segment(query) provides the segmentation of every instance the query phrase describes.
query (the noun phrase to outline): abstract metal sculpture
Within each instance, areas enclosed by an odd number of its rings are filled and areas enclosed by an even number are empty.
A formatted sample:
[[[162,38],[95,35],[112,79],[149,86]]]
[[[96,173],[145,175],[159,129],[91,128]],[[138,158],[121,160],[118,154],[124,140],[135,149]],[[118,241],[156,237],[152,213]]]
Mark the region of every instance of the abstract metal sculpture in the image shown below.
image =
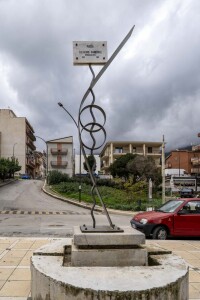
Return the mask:
[[[93,205],[91,209],[91,215],[93,222],[93,226],[89,226],[83,225],[81,228],[82,232],[122,232],[123,230],[113,224],[110,217],[102,198],[96,183],[96,179],[94,176],[94,165],[92,169],[88,162],[86,150],[90,150],[90,154],[93,155],[94,151],[102,147],[106,140],[106,131],[104,127],[106,120],[106,115],[103,109],[99,106],[95,104],[95,95],[93,89],[95,85],[114,59],[125,44],[128,40],[133,32],[134,25],[117,48],[110,58],[104,65],[96,76],[92,68],[92,63],[88,63],[90,70],[92,74],[92,79],[89,87],[83,97],[79,108],[78,121],[77,125],[78,129],[80,146],[84,157],[92,184],[91,193],[93,201]],[[96,226],[96,222],[94,214],[94,210],[96,205],[96,197],[98,197],[108,221],[109,226]],[[82,120],[82,116],[85,112],[89,112],[91,116],[91,122],[84,124],[84,121]],[[91,139],[91,143],[89,146],[83,139],[83,133],[88,133]],[[97,143],[97,139],[95,138],[95,134],[100,132],[103,134],[103,141],[99,144]],[[102,115],[103,122],[97,122],[95,115],[96,115],[95,111]],[[85,104],[85,102],[90,93],[92,95],[92,99],[91,104]]]
[[[92,170],[88,162],[86,153],[85,149],[89,149],[92,156],[93,155],[93,151],[99,149],[104,143],[106,139],[106,132],[104,128],[105,123],[106,119],[106,115],[103,109],[99,106],[95,104],[95,96],[93,90],[94,87],[100,78],[116,56],[125,44],[130,37],[134,28],[134,26],[129,32],[121,43],[107,62],[97,75],[96,77],[92,68],[91,64],[88,64],[93,77],[89,87],[84,96],[80,104],[78,121],[79,139],[85,160],[90,176],[92,183],[92,187],[91,192],[93,200],[93,205],[91,209],[91,214],[93,222],[93,227],[91,228],[84,226],[81,227],[82,231],[87,231],[92,229],[96,231],[106,231],[110,230],[117,231],[121,231],[120,228],[116,227],[112,222],[108,212],[102,198],[98,188],[96,184],[96,180],[94,176],[93,167]],[[104,228],[100,227],[96,228],[96,223],[94,215],[94,210],[96,203],[96,195],[99,199],[109,223],[110,228],[104,226]],[[81,121],[81,115],[85,110],[89,110],[92,117],[92,122],[85,124]],[[86,145],[82,139],[82,135],[83,131],[87,131],[90,135],[92,140],[92,145],[90,146]],[[95,138],[95,133],[100,132],[98,131],[102,131],[104,135],[104,141],[99,146]],[[96,119],[94,114],[94,110],[98,110],[103,116],[103,124],[98,123]],[[92,96],[92,101],[90,105],[84,106],[84,103],[90,92]]]

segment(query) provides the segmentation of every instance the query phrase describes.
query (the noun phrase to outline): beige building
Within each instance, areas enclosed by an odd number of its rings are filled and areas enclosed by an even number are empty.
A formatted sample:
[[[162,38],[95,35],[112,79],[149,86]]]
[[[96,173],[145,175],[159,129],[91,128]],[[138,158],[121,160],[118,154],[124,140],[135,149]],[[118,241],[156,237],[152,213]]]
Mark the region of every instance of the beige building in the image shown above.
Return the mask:
[[[108,168],[116,159],[125,154],[130,153],[144,156],[148,156],[154,158],[155,161],[158,166],[161,166],[161,158],[162,154],[161,152],[162,142],[156,142],[136,141],[111,141],[107,142],[100,154],[101,162],[101,170],[102,170],[104,174],[109,174]]]
[[[47,154],[47,158],[48,172],[50,171],[57,170],[63,173],[67,174],[71,177],[74,173],[74,164],[73,143],[73,136],[68,136],[70,137],[66,137],[52,140],[46,142],[47,144],[47,149],[48,153]]]
[[[45,178],[46,174],[46,153],[38,152],[40,151],[36,151],[34,152],[35,164],[35,176],[36,180],[38,178]]]
[[[0,109],[0,137],[1,135],[0,144],[0,157],[9,158],[13,157],[17,158],[21,167],[21,171],[19,173],[23,174],[26,173],[34,177],[35,161],[34,156],[34,152],[36,148],[34,144],[35,139],[34,132],[33,128],[25,117],[17,117],[12,110],[8,109]]]

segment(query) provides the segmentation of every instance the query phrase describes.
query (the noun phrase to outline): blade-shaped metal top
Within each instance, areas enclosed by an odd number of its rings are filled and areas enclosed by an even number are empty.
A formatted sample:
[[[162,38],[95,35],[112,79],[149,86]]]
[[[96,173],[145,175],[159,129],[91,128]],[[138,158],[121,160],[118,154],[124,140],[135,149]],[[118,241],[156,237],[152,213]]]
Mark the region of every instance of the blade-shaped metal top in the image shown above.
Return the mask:
[[[132,34],[133,30],[135,26],[136,25],[134,25],[120,44],[109,59],[106,64],[105,64],[91,83],[89,88],[86,92],[83,98],[81,103],[83,103],[89,94],[90,93],[90,89],[92,89],[96,84],[100,78],[106,70],[117,55],[123,47],[128,40]]]
[[[93,88],[94,86],[103,74],[120,51],[128,40],[132,34],[133,30],[135,26],[136,25],[134,25],[123,40],[118,47],[114,52],[107,62],[97,75],[95,78],[95,79],[90,86],[90,88]]]

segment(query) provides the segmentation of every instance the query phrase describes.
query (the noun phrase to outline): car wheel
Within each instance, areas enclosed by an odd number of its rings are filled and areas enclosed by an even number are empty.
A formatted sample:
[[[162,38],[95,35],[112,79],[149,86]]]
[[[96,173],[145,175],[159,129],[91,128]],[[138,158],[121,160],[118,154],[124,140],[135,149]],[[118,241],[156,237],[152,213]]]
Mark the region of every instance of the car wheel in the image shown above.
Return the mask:
[[[168,235],[167,229],[162,226],[159,226],[155,228],[153,232],[152,237],[153,239],[166,240]]]

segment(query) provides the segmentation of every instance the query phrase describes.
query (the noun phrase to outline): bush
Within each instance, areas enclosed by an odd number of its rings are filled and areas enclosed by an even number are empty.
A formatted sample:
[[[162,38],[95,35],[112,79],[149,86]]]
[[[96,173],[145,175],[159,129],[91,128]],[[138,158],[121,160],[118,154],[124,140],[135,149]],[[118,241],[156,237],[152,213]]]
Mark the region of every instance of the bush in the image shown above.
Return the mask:
[[[70,181],[68,174],[62,173],[56,170],[52,171],[50,171],[48,175],[48,183],[51,184],[58,184],[62,182],[66,182]]]

